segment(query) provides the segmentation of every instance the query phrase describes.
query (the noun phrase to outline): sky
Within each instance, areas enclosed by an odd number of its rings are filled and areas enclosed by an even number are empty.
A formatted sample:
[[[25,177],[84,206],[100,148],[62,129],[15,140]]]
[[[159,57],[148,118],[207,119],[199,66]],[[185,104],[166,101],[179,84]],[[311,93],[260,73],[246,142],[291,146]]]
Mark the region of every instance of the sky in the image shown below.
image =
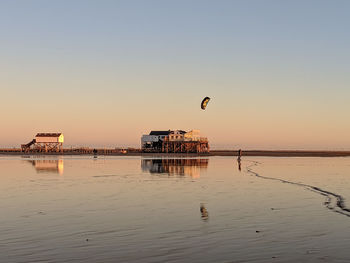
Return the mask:
[[[140,136],[154,130],[181,129],[185,130],[198,129],[208,138],[212,149],[283,149],[350,150],[349,96],[350,92],[350,5],[349,1],[298,0],[288,1],[270,0],[224,1],[181,1],[96,1],[0,1],[0,147],[18,147],[34,138],[36,132],[64,132],[65,146],[118,147],[140,147]],[[200,110],[200,102],[206,96],[212,97],[206,110]]]

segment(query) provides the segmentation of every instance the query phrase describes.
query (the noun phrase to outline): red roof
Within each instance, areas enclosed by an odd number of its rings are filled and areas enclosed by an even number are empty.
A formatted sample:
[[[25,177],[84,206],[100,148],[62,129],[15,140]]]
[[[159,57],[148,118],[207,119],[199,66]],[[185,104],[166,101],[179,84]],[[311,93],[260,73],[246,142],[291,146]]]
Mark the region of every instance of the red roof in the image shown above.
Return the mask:
[[[63,133],[36,133],[38,134],[34,137],[58,137]]]

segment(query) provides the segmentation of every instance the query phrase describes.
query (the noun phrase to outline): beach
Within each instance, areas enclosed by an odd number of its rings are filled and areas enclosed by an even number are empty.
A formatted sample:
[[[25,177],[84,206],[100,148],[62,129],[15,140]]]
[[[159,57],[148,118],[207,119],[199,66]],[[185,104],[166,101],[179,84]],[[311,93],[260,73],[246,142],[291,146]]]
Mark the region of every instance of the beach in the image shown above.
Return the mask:
[[[349,158],[311,157],[307,158],[289,157],[242,157],[240,169],[237,160],[227,156],[211,156],[183,158],[166,156],[151,157],[147,156],[100,156],[96,158],[89,156],[32,156],[28,157],[1,155],[0,160],[2,171],[0,178],[0,209],[7,212],[0,215],[0,262],[11,262],[33,261],[58,262],[213,262],[347,262],[350,258],[347,230],[350,223],[347,202],[350,197]]]

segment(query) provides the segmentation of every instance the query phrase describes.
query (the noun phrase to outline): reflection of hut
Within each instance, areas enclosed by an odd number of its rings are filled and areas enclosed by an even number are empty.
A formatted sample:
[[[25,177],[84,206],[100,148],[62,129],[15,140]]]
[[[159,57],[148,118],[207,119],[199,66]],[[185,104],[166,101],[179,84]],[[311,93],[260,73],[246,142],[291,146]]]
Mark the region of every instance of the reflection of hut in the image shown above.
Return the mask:
[[[57,173],[61,174],[63,173],[64,167],[63,160],[32,160],[34,161],[30,161],[35,168],[38,173]]]
[[[162,173],[170,175],[190,176],[194,178],[200,178],[200,173],[202,169],[206,169],[208,165],[208,159],[141,159],[141,166],[143,171],[147,171],[151,173]]]

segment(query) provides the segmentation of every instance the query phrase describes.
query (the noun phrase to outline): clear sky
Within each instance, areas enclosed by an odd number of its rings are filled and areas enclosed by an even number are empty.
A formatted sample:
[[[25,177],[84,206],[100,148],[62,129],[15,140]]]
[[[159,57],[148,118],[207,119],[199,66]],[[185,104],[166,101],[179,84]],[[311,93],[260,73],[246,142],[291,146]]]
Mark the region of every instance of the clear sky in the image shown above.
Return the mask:
[[[350,1],[295,0],[287,1],[203,1],[140,1],[9,1],[0,1],[0,139],[0,147],[16,147],[31,140],[37,132],[64,132],[66,146],[139,146],[140,136],[152,130],[173,129],[198,129],[207,136],[213,148],[274,149],[350,149],[350,30]],[[212,97],[205,112],[200,109],[200,103],[204,96]]]

